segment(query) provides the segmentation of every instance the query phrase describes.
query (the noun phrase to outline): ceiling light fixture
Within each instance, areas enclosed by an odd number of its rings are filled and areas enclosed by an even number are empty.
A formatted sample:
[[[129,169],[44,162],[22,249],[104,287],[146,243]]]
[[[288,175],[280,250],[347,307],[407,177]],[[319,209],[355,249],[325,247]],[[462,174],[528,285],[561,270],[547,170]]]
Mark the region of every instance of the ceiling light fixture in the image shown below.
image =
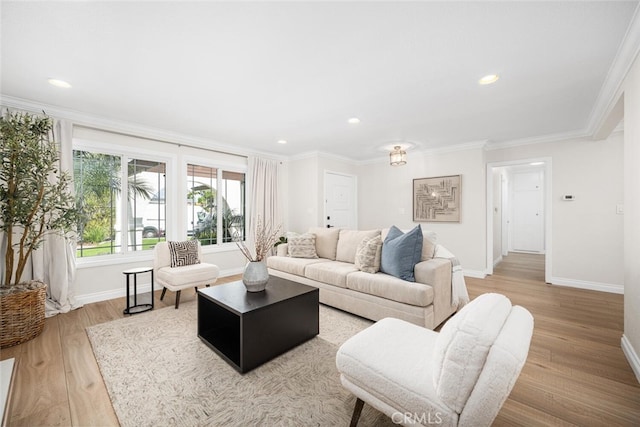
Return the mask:
[[[51,85],[62,88],[70,88],[72,87],[71,84],[63,80],[51,78],[49,78],[48,81]]]
[[[407,156],[406,151],[404,151],[400,145],[396,145],[390,153],[390,166],[399,166],[407,164]]]
[[[348,121],[349,124],[358,124],[360,123],[360,119],[356,117],[351,117],[353,118],[349,118]]]
[[[283,144],[283,145],[287,143],[287,141],[285,140],[281,140],[283,139],[277,141],[278,144]]]
[[[479,79],[478,83],[481,85],[486,85],[494,83],[500,78],[497,74],[489,74]]]
[[[545,163],[541,161],[537,161],[539,162],[532,162],[528,164],[531,166],[537,166],[542,165]]]

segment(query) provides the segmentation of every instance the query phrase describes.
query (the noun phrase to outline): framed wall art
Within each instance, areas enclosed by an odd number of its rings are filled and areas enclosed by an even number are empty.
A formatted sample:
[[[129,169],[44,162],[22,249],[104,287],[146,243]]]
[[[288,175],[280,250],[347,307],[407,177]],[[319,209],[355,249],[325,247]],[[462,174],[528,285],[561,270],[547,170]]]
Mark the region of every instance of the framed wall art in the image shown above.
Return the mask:
[[[460,222],[461,214],[461,175],[454,175],[438,177],[413,179],[413,222]]]

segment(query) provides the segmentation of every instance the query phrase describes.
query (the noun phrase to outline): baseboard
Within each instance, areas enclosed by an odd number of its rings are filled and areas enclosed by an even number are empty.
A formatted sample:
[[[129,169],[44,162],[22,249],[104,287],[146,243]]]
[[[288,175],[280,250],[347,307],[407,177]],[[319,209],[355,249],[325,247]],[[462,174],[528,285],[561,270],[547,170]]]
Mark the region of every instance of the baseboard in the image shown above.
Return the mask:
[[[557,285],[577,288],[591,290],[620,294],[624,294],[624,286],[622,285],[602,283],[578,280],[574,279],[561,278],[555,277],[551,277],[549,282],[553,285]]]
[[[495,268],[501,261],[502,263],[503,258],[501,255],[500,257],[494,260],[493,265]]]
[[[114,299],[124,297],[126,296],[126,286],[122,285],[121,288],[107,291],[104,291],[81,295],[75,295],[76,302],[82,305]],[[150,292],[151,288],[151,283],[146,283],[142,284],[138,283],[137,286],[137,293],[141,294]],[[156,286],[155,290],[159,289]],[[130,291],[133,292],[133,289]]]
[[[126,286],[122,285],[115,289],[87,294],[79,295],[75,296],[76,301],[81,305],[103,301],[117,298],[126,297]],[[221,271],[219,277],[226,277],[242,273],[245,269],[241,267],[239,268],[229,269]],[[148,283],[139,283],[137,286],[138,294],[147,293],[151,291],[151,285],[149,281]],[[155,290],[160,289],[157,284],[154,286]]]
[[[621,346],[624,353],[631,367],[635,374],[637,380],[640,384],[640,358],[632,346],[627,337],[623,334],[621,341]]]
[[[473,270],[464,269],[463,272],[465,277],[470,277],[474,278],[483,279],[485,278],[487,274],[483,271]]]

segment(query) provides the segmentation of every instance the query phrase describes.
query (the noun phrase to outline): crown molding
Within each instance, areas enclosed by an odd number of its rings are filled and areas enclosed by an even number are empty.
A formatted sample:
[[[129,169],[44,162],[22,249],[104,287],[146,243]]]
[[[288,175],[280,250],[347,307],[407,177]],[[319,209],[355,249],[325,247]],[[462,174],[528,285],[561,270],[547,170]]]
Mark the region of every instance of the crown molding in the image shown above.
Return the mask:
[[[321,151],[315,150],[317,151],[312,151],[294,155],[287,157],[288,161],[295,161],[313,158],[323,158],[327,159],[340,161],[348,163],[352,165],[356,165],[359,163],[355,160],[347,157]]]
[[[480,140],[478,141],[472,141],[446,146],[444,146],[414,150],[407,154],[412,156],[416,154],[425,155],[435,155],[468,150],[484,148],[489,142],[489,140]],[[360,166],[372,164],[387,163],[389,160],[388,153],[386,156],[373,158],[356,162],[356,164]]]
[[[566,140],[588,138],[590,135],[584,130],[576,130],[574,131],[564,132],[560,133],[543,135],[501,142],[490,142],[485,146],[485,150],[489,151],[494,150],[515,147],[527,145],[561,141]]]
[[[166,142],[174,144],[215,151],[240,156],[248,157],[257,155],[277,160],[286,160],[287,156],[280,156],[269,152],[243,149],[236,146],[222,143],[217,141],[183,134],[124,121],[109,119],[69,109],[15,97],[0,94],[0,103],[2,107],[14,108],[34,113],[40,113],[45,112],[48,116],[71,121],[75,125],[104,131]]]
[[[469,150],[474,149],[485,148],[490,142],[490,140],[480,140],[476,141],[471,141],[463,143],[455,144],[454,145],[423,149],[418,151],[425,154],[438,154]]]
[[[585,133],[591,136],[595,135],[604,124],[624,90],[624,81],[640,50],[640,4],[636,9],[614,59],[608,71],[607,75],[599,93],[591,113]]]

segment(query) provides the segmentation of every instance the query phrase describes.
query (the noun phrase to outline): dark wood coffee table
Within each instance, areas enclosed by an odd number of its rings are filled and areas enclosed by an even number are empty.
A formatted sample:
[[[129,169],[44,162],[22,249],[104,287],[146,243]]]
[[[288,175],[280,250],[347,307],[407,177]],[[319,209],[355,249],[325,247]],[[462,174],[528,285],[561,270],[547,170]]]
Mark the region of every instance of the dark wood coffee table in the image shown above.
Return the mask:
[[[244,373],[253,369],[319,334],[319,289],[277,277],[271,276],[265,291],[256,293],[247,292],[241,281],[218,285],[198,290],[198,335],[206,344],[239,372]]]

